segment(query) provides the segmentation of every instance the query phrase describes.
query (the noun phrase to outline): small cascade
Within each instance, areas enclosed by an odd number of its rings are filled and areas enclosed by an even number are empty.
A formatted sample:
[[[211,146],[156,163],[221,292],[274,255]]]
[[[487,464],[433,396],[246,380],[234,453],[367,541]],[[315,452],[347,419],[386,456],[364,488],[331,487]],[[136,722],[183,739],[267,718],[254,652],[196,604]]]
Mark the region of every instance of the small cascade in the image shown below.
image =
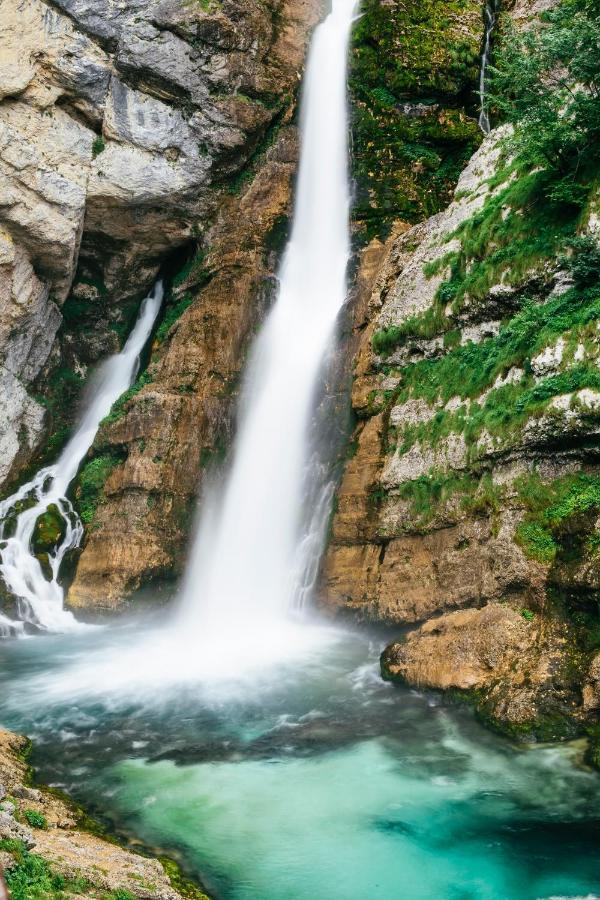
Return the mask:
[[[294,609],[306,602],[314,587],[333,493],[311,438],[311,425],[327,359],[334,338],[337,318],[346,298],[346,270],[350,254],[347,97],[346,92],[348,46],[357,0],[333,0],[331,12],[315,31],[307,63],[302,103],[300,164],[292,232],[281,266],[277,299],[252,349],[241,396],[238,433],[226,482],[206,497],[184,584],[180,626],[188,635],[231,635],[232,628],[243,637],[246,628],[262,636],[274,634]]]
[[[33,479],[0,504],[0,574],[6,586],[17,601],[19,622],[0,614],[0,637],[14,636],[23,633],[25,623],[49,631],[71,630],[79,626],[71,612],[64,609],[64,591],[58,580],[61,564],[67,553],[78,547],[83,536],[83,527],[66,493],[95,437],[101,422],[118,398],[131,386],[138,372],[140,355],[151,332],[162,302],[163,292],[162,282],[158,282],[149,296],[143,301],[136,323],[121,352],[107,359],[98,369],[87,391],[87,402],[79,423],[56,463],[40,470]],[[44,569],[33,551],[34,532],[39,519],[50,512],[60,527],[55,546],[48,553]]]
[[[487,107],[485,90],[486,86],[486,77],[490,56],[492,34],[496,24],[497,16],[497,0],[486,0],[484,11],[485,28],[484,43],[481,60],[479,84],[480,108],[480,113],[478,121],[479,126],[484,134],[489,135],[491,128],[490,121]]]

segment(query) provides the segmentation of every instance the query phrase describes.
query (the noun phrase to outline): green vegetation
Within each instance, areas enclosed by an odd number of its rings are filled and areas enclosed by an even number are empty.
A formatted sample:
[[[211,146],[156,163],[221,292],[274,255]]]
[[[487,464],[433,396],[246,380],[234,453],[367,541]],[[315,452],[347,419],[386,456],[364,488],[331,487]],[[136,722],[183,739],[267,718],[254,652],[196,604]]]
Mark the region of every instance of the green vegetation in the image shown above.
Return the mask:
[[[518,526],[516,536],[527,555],[544,563],[551,563],[557,554],[568,550],[572,533],[591,534],[594,530],[594,522],[600,510],[600,477],[582,474],[565,476],[544,484],[538,475],[534,474],[517,480],[516,485],[520,502],[525,506],[526,514],[524,521]]]
[[[494,484],[489,473],[480,476],[469,474],[460,475],[451,473],[432,471],[429,475],[423,476],[403,484],[398,489],[398,496],[409,503],[413,527],[419,529],[426,528],[431,522],[435,515],[450,503],[454,503],[458,510],[476,515],[490,515],[499,511],[504,489]]]
[[[386,234],[393,220],[400,218],[413,222],[435,213],[447,203],[461,170],[479,142],[480,135],[474,120],[465,114],[465,103],[470,103],[478,72],[481,24],[481,9],[473,0],[450,0],[442,5],[432,0],[381,3],[377,0],[364,0],[354,32],[349,84],[353,102],[353,161],[358,193],[354,216],[361,225],[366,239]]]
[[[61,875],[54,873],[50,866],[43,858],[36,854],[30,853],[22,842],[14,840],[1,840],[0,845],[0,851],[10,852],[16,863],[5,872],[5,878],[12,900],[48,900],[53,897],[57,900],[65,900],[72,895],[85,894],[90,886],[88,882],[83,879],[68,879]]]
[[[64,537],[66,528],[65,521],[61,513],[56,504],[50,504],[46,511],[37,519],[32,537],[32,545],[34,553],[38,554],[53,551],[57,545],[61,543]]]
[[[194,300],[190,294],[186,294],[175,303],[167,306],[163,319],[157,330],[155,337],[155,341],[159,344],[164,342],[170,330],[175,323],[184,313]]]
[[[173,888],[179,892],[182,896],[191,900],[208,900],[207,895],[190,880],[186,878],[179,866],[172,860],[166,857],[159,857],[161,863],[168,877]]]
[[[123,460],[120,455],[104,454],[94,458],[85,464],[79,475],[75,495],[77,508],[82,521],[87,525],[92,524],[95,518],[97,509],[102,500],[104,486],[110,474]]]
[[[206,252],[198,248],[193,256],[188,260],[177,274],[173,277],[173,287],[180,287],[191,275],[195,284],[203,284],[210,279],[210,272],[205,266]]]
[[[513,134],[504,140],[505,159],[510,159],[490,182],[495,192],[488,197],[483,208],[448,237],[460,237],[461,249],[448,253],[425,270],[429,276],[449,269],[449,275],[438,290],[433,307],[421,315],[377,333],[373,339],[374,352],[386,356],[410,337],[429,337],[455,328],[455,319],[468,297],[471,302],[484,298],[494,284],[519,285],[547,259],[555,259],[562,249],[569,248],[576,261],[571,267],[578,286],[591,288],[600,268],[600,253],[591,238],[576,236],[591,193],[597,183],[600,152],[600,12],[592,0],[564,0],[560,6],[546,15],[545,27],[520,34],[506,25],[506,35],[496,54],[496,64],[492,71],[492,98],[504,119],[513,125]]]
[[[38,829],[47,830],[48,826],[47,820],[43,814],[33,809],[25,809],[23,815],[29,825]]]
[[[130,400],[141,391],[143,387],[152,382],[152,376],[150,372],[146,370],[140,374],[133,385],[125,392],[121,396],[113,405],[109,414],[101,421],[101,427],[113,424],[121,419],[125,414]]]
[[[501,47],[491,70],[491,100],[502,117],[514,125],[514,135],[507,148],[517,154],[521,164],[529,170],[539,166],[548,178],[546,194],[549,201],[581,207],[585,203],[591,181],[596,175],[600,158],[600,9],[595,0],[563,0],[558,6],[545,14],[543,27],[519,32],[507,22]]]
[[[485,428],[490,434],[504,437],[520,428],[530,416],[541,414],[553,397],[585,388],[600,389],[600,377],[595,364],[583,362],[568,366],[579,342],[593,351],[593,339],[600,314],[600,296],[597,286],[600,270],[589,262],[583,275],[582,257],[587,256],[583,244],[575,242],[568,263],[576,283],[570,290],[541,304],[523,297],[521,310],[504,324],[498,335],[476,344],[471,342],[454,348],[441,357],[419,361],[400,370],[400,385],[386,399],[387,404],[404,402],[410,398],[421,398],[432,406],[444,404],[453,397],[459,397],[465,404],[453,411],[439,410],[430,421],[407,427],[399,437],[406,451],[418,440],[426,444],[435,444],[452,432],[464,434],[468,443],[475,443]],[[565,370],[536,382],[530,368],[530,359],[562,336],[565,342],[564,359]],[[497,379],[503,379],[511,369],[523,372],[519,380],[493,387]],[[380,351],[392,329],[374,335],[373,344]],[[485,390],[490,391],[482,402],[477,400]],[[595,281],[594,287],[585,286],[585,281]]]
[[[95,158],[101,153],[105,150],[106,145],[103,137],[100,135],[95,137],[92,146],[92,157]]]

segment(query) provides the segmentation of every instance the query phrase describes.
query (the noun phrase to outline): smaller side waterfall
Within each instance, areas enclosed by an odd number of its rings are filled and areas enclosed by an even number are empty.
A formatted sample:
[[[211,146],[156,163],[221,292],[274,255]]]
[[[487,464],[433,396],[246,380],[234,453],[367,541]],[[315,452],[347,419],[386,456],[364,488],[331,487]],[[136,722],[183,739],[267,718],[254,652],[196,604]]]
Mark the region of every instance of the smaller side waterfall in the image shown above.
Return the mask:
[[[489,134],[491,129],[485,94],[487,69],[489,62],[491,46],[491,37],[496,24],[497,14],[497,0],[486,0],[484,12],[485,24],[485,30],[484,43],[481,61],[479,84],[480,108],[480,113],[478,121],[479,126],[485,135]]]
[[[64,593],[58,579],[61,564],[67,552],[79,546],[83,533],[83,527],[66,493],[96,435],[101,422],[116,401],[132,385],[139,367],[139,358],[151,332],[162,302],[163,292],[162,282],[158,282],[149,296],[143,301],[137,321],[122,350],[102,363],[95,375],[87,392],[87,402],[78,426],[55,464],[41,469],[33,479],[0,504],[0,573],[8,589],[17,599],[20,621],[15,622],[0,613],[0,638],[22,633],[25,622],[49,631],[65,631],[76,627],[76,619],[63,607]],[[64,533],[57,546],[49,554],[46,574],[32,550],[32,541],[37,521],[51,507],[63,519]]]

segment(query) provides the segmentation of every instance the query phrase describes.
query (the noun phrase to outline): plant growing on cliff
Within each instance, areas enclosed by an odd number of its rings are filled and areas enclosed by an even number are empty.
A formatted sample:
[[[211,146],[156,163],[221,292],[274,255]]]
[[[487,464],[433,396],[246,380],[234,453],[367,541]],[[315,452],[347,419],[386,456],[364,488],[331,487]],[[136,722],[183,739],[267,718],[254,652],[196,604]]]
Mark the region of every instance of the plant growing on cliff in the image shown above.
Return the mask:
[[[32,827],[44,830],[48,829],[48,824],[44,815],[37,811],[32,809],[25,809],[23,815],[29,825]]]
[[[508,25],[494,65],[491,69],[491,100],[500,115],[514,125],[514,134],[508,145],[526,169],[540,167],[551,176],[547,186],[547,198],[553,201],[581,206],[587,196],[590,179],[596,175],[600,159],[600,8],[595,0],[565,0],[545,15],[543,26],[520,32]]]
[[[122,461],[121,457],[110,454],[105,454],[97,457],[86,463],[79,476],[78,485],[75,493],[77,507],[82,521],[88,525],[92,523],[95,517],[98,505],[101,501],[104,486],[113,469]]]

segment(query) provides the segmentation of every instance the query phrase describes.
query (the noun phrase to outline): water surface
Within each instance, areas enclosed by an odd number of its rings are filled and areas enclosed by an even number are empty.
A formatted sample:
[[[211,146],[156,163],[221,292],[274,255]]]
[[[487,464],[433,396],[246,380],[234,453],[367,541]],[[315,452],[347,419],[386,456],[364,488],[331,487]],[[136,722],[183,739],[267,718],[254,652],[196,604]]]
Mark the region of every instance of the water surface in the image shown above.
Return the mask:
[[[168,666],[163,645],[164,629],[147,630],[133,624],[74,635],[31,638],[3,645],[0,718],[7,726],[24,731],[36,740],[33,760],[42,779],[64,788],[125,835],[135,835],[147,844],[173,852],[222,900],[365,900],[376,897],[487,900],[596,896],[600,888],[599,821],[600,780],[578,763],[579,747],[517,748],[481,729],[467,708],[444,705],[435,697],[385,684],[378,678],[379,635],[308,627],[298,651],[250,666],[244,677],[232,678],[224,664],[218,678],[208,679],[200,663],[194,679],[193,644],[183,644]],[[144,692],[140,666],[133,663],[132,645],[142,649],[150,688]],[[233,673],[236,664],[225,645],[219,651]]]

